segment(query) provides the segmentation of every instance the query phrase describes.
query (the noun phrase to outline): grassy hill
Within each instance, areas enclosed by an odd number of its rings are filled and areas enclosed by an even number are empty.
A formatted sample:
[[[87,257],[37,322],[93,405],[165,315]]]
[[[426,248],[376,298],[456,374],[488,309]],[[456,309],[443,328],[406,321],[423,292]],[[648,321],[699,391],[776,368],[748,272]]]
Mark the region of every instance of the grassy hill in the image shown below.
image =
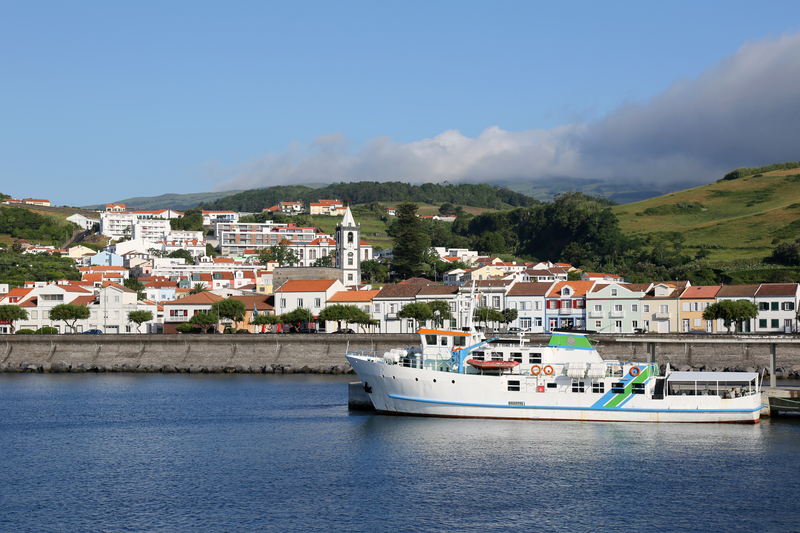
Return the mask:
[[[613,211],[620,221],[620,227],[627,234],[642,236],[678,231],[685,236],[684,247],[707,247],[711,253],[710,260],[731,261],[743,259],[760,259],[769,256],[777,241],[792,240],[800,235],[800,174],[797,169],[773,171],[732,180],[721,180],[715,183],[630,204],[612,207]]]
[[[182,211],[196,206],[202,202],[212,202],[222,198],[243,192],[239,190],[232,191],[201,193],[177,194],[170,193],[152,197],[137,197],[119,200],[112,203],[118,203],[125,204],[128,209],[133,210],[150,210],[165,209],[169,208]],[[86,207],[88,209],[96,209],[105,210],[105,203]]]

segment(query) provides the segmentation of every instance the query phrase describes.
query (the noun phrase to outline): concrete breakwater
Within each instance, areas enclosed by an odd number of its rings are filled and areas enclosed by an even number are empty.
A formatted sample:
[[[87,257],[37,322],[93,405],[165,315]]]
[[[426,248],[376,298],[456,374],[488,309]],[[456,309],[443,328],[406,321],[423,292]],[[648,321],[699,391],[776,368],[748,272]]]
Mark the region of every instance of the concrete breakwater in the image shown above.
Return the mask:
[[[345,373],[352,372],[344,356],[347,351],[358,350],[382,352],[397,347],[418,346],[418,336],[413,334],[289,335],[130,335],[11,335],[0,337],[0,372],[172,372]],[[631,361],[655,361],[664,366],[668,363],[675,369],[716,370],[770,370],[771,349],[775,354],[775,373],[778,378],[800,378],[800,339],[792,336],[655,335],[597,335],[598,349],[603,358]],[[529,345],[547,344],[548,335],[533,335]]]

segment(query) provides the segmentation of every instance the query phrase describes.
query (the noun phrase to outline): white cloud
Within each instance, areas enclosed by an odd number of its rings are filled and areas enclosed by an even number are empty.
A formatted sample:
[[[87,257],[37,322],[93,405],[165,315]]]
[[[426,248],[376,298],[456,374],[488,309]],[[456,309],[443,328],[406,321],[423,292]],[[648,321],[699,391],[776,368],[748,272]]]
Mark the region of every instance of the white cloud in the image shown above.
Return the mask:
[[[216,187],[217,191],[299,183],[348,181],[454,182],[511,179],[533,180],[556,177],[598,178],[624,180],[711,182],[733,168],[800,159],[796,136],[800,113],[800,34],[745,43],[737,52],[692,80],[680,80],[649,101],[626,104],[599,121],[587,124],[567,125],[549,130],[505,131],[495,126],[486,129],[476,138],[468,138],[456,130],[448,130],[432,138],[403,144],[384,137],[374,139],[361,148],[351,149],[349,140],[340,132],[321,136],[308,146],[293,144],[282,154],[272,153],[224,172],[224,181]]]

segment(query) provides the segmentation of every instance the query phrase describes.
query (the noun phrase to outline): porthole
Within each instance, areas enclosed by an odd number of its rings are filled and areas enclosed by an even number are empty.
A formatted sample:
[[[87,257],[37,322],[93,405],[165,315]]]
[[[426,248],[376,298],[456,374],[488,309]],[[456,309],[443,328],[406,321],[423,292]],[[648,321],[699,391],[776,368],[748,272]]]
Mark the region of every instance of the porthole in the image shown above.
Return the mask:
[[[418,381],[418,378],[415,378],[415,381]]]
[[[436,383],[436,379],[433,379],[433,382]]]
[[[452,383],[455,384],[455,380],[452,380]]]
[[[392,376],[393,379],[396,379],[396,376]]]

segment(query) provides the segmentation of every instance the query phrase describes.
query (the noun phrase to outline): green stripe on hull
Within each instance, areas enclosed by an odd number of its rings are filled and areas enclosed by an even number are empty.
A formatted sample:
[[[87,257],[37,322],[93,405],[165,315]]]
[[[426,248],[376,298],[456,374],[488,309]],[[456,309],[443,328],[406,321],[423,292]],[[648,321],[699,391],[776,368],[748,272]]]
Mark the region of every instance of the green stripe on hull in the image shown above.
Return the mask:
[[[650,376],[650,365],[647,365],[644,370],[641,371],[640,374],[628,382],[624,389],[624,392],[616,394],[609,402],[603,406],[607,408],[613,408],[618,406],[632,395],[632,385],[635,383],[644,383]]]

